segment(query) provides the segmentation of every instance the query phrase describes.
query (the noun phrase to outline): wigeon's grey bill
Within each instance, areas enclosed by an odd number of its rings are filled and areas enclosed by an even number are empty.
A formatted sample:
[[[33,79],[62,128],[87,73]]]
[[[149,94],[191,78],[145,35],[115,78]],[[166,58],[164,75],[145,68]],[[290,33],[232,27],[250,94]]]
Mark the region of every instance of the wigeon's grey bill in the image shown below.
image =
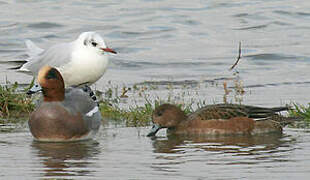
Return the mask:
[[[117,52],[110,48],[101,48],[103,51],[115,54],[117,54]]]
[[[156,134],[161,128],[159,125],[155,124],[152,126],[151,132],[147,134],[147,137],[151,137],[156,135]]]
[[[40,85],[36,84],[33,86],[31,86],[33,87],[29,89],[26,94],[29,95],[42,91],[42,87]]]

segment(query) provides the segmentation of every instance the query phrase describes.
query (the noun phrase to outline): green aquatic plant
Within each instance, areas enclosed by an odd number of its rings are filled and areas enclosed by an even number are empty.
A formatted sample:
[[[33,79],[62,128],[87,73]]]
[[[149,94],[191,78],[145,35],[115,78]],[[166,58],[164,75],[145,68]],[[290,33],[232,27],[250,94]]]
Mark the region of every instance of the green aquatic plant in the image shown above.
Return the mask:
[[[300,117],[304,119],[304,121],[306,121],[310,122],[310,103],[306,106],[300,104],[294,103],[293,106],[295,108],[289,111],[289,116],[294,117]]]
[[[34,104],[32,103],[32,99],[28,97],[27,96],[24,92],[18,91],[19,87],[17,83],[12,84],[8,83],[5,85],[0,85],[0,116],[3,120],[3,118],[18,117],[27,117],[32,110],[34,110]]]
[[[124,122],[127,126],[132,127],[141,126],[145,126],[149,125],[151,120],[150,118],[152,114],[153,110],[153,108],[151,104],[145,103],[145,105],[143,106],[134,105],[136,106],[130,106],[128,109],[119,107],[119,104],[113,103],[113,104],[106,101],[102,101],[100,104],[100,110],[102,114],[103,117],[106,118],[122,123]]]
[[[302,105],[297,103],[293,103],[293,105],[292,105],[294,108],[290,110],[288,116],[294,118],[299,119],[299,121],[291,126],[297,128],[310,128],[310,103],[308,103],[308,106]]]
[[[105,92],[101,93],[96,93],[102,95],[100,103],[100,108],[103,117],[121,123],[125,123],[125,125],[131,127],[142,126],[146,126],[151,124],[151,119],[154,108],[155,108],[161,104],[166,103],[174,104],[183,109],[188,114],[194,111],[194,106],[200,107],[205,105],[207,101],[201,100],[197,102],[199,103],[195,103],[193,98],[188,99],[192,94],[186,91],[175,92],[175,90],[171,85],[167,85],[167,88],[169,91],[167,96],[163,96],[161,97],[153,93],[153,90],[157,90],[157,87],[153,86],[149,87],[144,84],[142,85],[135,85],[132,87],[121,87],[117,86],[108,87]]]
[[[310,102],[307,107],[303,105],[295,103],[293,104],[294,108],[294,109],[289,112],[289,115],[292,116],[297,117],[301,117],[305,119],[306,121],[310,121]]]

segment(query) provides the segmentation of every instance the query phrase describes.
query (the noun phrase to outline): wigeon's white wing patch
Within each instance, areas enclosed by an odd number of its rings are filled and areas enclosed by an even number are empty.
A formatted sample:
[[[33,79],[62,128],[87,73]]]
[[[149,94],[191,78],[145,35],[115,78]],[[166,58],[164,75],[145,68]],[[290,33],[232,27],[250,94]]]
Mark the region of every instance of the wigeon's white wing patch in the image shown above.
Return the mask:
[[[258,118],[252,119],[255,121],[259,121],[270,120],[272,118],[269,117],[265,117],[267,118]]]
[[[98,106],[95,106],[92,110],[87,113],[87,114],[85,115],[90,117],[94,115],[92,114],[94,114],[99,111],[99,110]]]

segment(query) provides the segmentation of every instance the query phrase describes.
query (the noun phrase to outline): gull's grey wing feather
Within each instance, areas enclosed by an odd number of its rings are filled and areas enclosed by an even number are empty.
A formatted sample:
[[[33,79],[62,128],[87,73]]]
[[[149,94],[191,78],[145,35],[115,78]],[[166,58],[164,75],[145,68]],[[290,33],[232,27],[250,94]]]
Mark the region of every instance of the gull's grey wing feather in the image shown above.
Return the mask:
[[[25,42],[26,45],[28,50],[27,54],[30,58],[31,57],[37,56],[43,52],[44,52],[44,49],[42,49],[36,45],[30,40],[27,39]]]
[[[41,67],[48,65],[55,67],[60,67],[70,62],[72,54],[73,47],[73,43],[64,43],[62,44],[54,45],[40,54],[32,58],[30,58],[28,62],[24,64],[21,68],[21,70],[26,70],[24,69],[31,71],[36,76]]]

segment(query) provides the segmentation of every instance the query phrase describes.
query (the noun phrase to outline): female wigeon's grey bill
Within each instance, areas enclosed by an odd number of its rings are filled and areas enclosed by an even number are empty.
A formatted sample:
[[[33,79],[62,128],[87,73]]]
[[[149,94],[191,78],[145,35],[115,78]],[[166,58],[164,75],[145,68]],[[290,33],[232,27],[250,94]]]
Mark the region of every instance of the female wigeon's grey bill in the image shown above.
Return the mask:
[[[151,137],[156,135],[156,133],[163,127],[158,126],[160,125],[154,124],[152,127],[151,131],[149,131],[151,132],[147,134],[147,137]]]

